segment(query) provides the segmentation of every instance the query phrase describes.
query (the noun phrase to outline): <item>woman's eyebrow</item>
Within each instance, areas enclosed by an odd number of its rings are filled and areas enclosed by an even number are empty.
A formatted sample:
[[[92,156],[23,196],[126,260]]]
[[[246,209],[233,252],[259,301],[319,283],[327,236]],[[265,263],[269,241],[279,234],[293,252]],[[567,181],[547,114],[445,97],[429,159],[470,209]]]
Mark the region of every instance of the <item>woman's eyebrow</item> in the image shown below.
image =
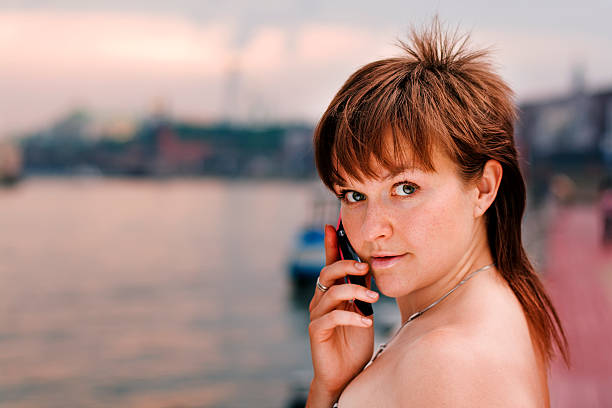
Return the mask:
[[[408,167],[402,169],[402,170],[390,172],[386,175],[380,177],[379,181],[387,181],[391,179],[395,178],[406,173],[425,173],[420,167],[412,166]],[[342,183],[335,183],[333,187],[334,192],[336,188],[341,189],[345,189],[350,187],[346,184]]]

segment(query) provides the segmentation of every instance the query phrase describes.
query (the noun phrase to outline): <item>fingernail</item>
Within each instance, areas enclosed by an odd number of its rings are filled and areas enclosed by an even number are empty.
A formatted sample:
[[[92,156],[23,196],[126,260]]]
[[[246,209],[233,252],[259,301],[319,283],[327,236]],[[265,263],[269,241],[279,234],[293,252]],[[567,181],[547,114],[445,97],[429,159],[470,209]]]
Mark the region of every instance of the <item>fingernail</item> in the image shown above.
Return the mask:
[[[367,264],[362,262],[356,262],[355,264],[355,268],[359,270],[365,270],[367,268]]]
[[[371,298],[376,298],[378,296],[377,292],[371,291],[372,290],[367,290],[366,295]]]
[[[372,320],[366,317],[362,317],[361,319],[363,323],[367,325],[371,325],[372,321]]]

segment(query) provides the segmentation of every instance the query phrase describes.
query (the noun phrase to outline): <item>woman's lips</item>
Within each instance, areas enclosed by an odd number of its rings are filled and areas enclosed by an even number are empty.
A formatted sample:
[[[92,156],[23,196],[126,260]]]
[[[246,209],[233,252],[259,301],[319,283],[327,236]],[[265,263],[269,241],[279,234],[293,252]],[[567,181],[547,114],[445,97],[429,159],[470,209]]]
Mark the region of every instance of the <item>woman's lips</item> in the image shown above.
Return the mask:
[[[370,262],[373,269],[382,269],[389,268],[393,266],[403,258],[406,254],[394,256],[376,257],[371,257]]]

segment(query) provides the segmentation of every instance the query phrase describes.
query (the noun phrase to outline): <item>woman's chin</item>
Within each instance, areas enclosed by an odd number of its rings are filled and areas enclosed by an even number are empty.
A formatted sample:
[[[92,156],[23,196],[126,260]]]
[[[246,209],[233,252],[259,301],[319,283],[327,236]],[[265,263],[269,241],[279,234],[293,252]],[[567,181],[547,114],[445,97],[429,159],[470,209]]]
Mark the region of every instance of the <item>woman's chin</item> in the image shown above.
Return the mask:
[[[391,277],[387,276],[379,276],[375,278],[376,286],[379,292],[388,297],[396,298],[405,294],[400,283],[395,279]]]

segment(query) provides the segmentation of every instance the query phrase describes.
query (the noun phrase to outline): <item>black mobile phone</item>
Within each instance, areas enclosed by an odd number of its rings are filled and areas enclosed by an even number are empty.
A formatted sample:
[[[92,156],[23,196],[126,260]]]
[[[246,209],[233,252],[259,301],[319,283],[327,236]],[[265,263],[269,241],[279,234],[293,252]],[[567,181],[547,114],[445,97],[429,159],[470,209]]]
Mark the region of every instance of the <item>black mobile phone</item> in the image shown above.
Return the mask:
[[[361,260],[350,243],[343,227],[342,220],[339,219],[338,227],[336,232],[338,240],[338,246],[341,258],[344,260],[353,260],[361,262]],[[354,302],[358,309],[366,316],[371,316],[373,313],[373,309],[371,304],[355,298]],[[361,285],[362,286],[367,287],[365,277],[358,275],[347,275],[346,280],[347,278],[348,283]]]

